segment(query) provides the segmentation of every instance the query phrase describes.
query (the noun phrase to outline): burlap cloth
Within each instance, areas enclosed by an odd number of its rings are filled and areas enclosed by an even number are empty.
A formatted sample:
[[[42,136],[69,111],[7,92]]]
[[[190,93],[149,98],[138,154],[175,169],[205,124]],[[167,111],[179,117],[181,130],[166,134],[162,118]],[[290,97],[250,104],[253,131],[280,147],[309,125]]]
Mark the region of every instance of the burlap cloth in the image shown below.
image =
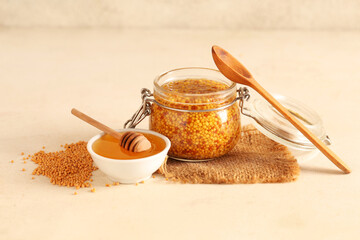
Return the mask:
[[[168,159],[158,171],[162,175],[171,180],[186,183],[224,184],[247,183],[278,183],[295,181],[299,175],[300,169],[296,160],[285,146],[275,142],[262,134],[251,125],[248,125],[242,128],[242,135],[238,143],[231,152],[224,156],[211,161],[194,163],[192,162],[185,162]]]

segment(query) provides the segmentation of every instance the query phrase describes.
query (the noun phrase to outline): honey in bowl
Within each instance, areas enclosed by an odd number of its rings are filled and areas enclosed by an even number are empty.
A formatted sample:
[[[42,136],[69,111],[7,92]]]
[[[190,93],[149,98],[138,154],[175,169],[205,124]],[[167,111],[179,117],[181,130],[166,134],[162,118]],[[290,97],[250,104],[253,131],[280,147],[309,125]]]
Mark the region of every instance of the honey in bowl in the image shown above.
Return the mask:
[[[149,150],[141,152],[132,152],[120,147],[119,140],[107,134],[104,135],[95,141],[92,146],[94,152],[101,156],[112,159],[127,160],[143,158],[151,156],[161,152],[161,151],[165,149],[166,145],[165,141],[161,138],[157,136],[146,133],[142,134],[149,140],[151,144],[151,148]]]

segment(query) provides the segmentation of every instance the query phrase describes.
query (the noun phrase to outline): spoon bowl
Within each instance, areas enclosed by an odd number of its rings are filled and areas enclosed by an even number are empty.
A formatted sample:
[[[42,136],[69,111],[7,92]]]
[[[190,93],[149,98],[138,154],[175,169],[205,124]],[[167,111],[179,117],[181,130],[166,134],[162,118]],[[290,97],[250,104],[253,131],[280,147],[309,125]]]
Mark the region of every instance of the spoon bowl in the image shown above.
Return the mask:
[[[244,65],[243,65],[235,58],[225,50],[217,46],[213,46],[212,49],[212,55],[215,63],[218,68],[223,75],[232,81],[241,84],[246,85],[251,87],[252,86],[254,81],[255,81],[251,74],[246,68]]]

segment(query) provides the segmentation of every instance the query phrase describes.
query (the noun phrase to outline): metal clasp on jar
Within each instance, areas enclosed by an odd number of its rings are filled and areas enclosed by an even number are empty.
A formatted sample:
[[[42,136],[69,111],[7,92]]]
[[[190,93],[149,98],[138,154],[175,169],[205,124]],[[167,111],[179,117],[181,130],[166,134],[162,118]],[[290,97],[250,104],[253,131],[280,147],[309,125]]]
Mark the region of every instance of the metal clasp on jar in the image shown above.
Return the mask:
[[[238,94],[238,98],[237,96],[236,100],[239,100],[239,105],[241,113],[247,116],[251,117],[250,112],[244,105],[244,103],[250,99],[250,94],[248,88],[244,87],[241,87],[237,90]]]
[[[222,110],[232,106],[235,102],[239,100],[239,104],[242,114],[249,116],[249,114],[244,106],[244,101],[248,101],[250,97],[249,90],[245,87],[241,87],[237,91],[238,93],[238,97],[234,99],[231,103],[217,108],[211,109],[188,110],[181,109],[177,109],[163,105],[152,98],[153,94],[149,89],[145,88],[141,89],[141,94],[142,102],[140,107],[128,121],[124,124],[124,128],[134,128],[144,119],[151,114],[151,103],[155,103],[160,106],[167,109],[183,112],[208,112]]]
[[[141,105],[139,108],[129,120],[124,124],[124,128],[134,128],[144,119],[151,114],[151,101],[154,101],[154,99],[150,98],[154,95],[152,93],[149,89],[145,88],[142,88],[141,91],[142,104]]]

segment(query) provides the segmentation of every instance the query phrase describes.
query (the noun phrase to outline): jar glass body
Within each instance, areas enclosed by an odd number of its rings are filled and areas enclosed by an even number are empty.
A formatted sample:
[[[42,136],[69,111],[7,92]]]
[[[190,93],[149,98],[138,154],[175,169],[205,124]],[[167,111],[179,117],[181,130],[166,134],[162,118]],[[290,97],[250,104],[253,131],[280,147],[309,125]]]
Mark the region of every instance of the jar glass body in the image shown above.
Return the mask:
[[[183,68],[167,72],[157,77],[154,82],[154,95],[155,101],[152,105],[152,109],[150,117],[150,129],[160,133],[168,137],[172,144],[169,152],[169,156],[177,159],[188,161],[197,161],[214,159],[223,155],[230,151],[235,145],[239,139],[241,130],[240,119],[240,111],[236,101],[237,93],[235,84],[224,77],[219,71],[205,68]],[[186,84],[191,84],[192,92],[181,92],[173,91],[164,87],[175,82],[180,83],[189,88]],[[206,93],[196,92],[196,85],[203,81],[210,82],[209,88],[212,90]],[[218,89],[218,86],[223,87]]]

